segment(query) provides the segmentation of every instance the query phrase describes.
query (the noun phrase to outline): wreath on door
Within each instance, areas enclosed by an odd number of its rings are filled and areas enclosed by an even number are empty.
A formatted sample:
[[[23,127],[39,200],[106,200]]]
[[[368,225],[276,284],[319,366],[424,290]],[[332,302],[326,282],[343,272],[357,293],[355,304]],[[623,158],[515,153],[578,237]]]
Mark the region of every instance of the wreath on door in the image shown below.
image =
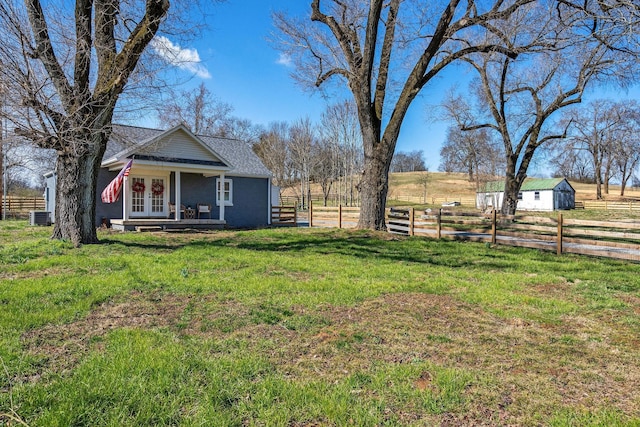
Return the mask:
[[[145,188],[145,184],[142,182],[138,181],[132,184],[132,191],[140,193],[140,192],[144,192],[146,187]]]
[[[160,182],[157,181],[152,184],[152,193],[157,196],[163,194],[164,192],[164,185]]]

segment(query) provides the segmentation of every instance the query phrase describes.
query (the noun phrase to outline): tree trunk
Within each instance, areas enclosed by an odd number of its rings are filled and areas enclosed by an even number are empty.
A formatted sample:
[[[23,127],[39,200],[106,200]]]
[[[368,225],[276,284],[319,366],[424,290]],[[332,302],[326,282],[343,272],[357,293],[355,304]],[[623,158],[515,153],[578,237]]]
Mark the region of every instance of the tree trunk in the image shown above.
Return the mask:
[[[83,137],[87,139],[68,144],[69,147],[82,147],[83,153],[70,150],[58,154],[56,162],[56,179],[55,224],[52,238],[68,240],[76,247],[82,244],[92,244],[98,242],[95,219],[96,205],[96,188],[98,172],[106,146],[109,133],[100,126],[100,130],[92,132],[72,132],[77,137]]]
[[[363,134],[364,155],[364,169],[360,186],[361,206],[358,229],[386,230],[385,217],[385,212],[388,190],[388,176],[397,138],[397,132],[391,132],[396,138],[384,137],[380,139],[375,132],[368,132],[364,129]],[[388,131],[391,124],[387,128]]]
[[[389,164],[378,158],[365,158],[364,172],[360,186],[361,198],[361,207],[358,228],[365,229],[382,230],[386,230],[385,217],[385,211],[388,189],[388,180]]]
[[[506,215],[515,215],[517,209],[518,197],[522,184],[526,176],[526,170],[528,165],[524,166],[521,164],[518,175],[515,171],[517,160],[513,155],[507,157],[507,161],[504,194],[501,210],[501,214]]]

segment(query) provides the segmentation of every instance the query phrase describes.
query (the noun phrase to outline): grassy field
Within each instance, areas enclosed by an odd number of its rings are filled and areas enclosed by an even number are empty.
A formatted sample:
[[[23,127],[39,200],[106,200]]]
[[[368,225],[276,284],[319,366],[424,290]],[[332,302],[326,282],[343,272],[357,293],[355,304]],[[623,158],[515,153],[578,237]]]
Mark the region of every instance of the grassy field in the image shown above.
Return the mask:
[[[468,180],[468,175],[460,173],[428,172],[429,176],[427,186],[427,194],[434,196],[450,196],[475,197],[476,191],[475,183]],[[394,173],[390,174],[389,182],[390,194],[409,194],[417,196],[421,196],[424,191],[424,184],[421,183],[424,178],[424,172],[408,172],[406,173]],[[612,201],[626,200],[635,201],[640,200],[640,189],[636,188],[627,187],[625,191],[625,196],[620,196],[620,185],[611,185],[609,189],[609,194],[604,194],[605,200]],[[576,200],[596,200],[596,188],[595,184],[587,184],[570,181],[571,185],[576,191]]]
[[[168,425],[246,426],[474,426],[479,425],[640,426],[640,265],[486,245],[399,237],[362,231],[287,229],[230,232],[100,234],[102,244],[73,249],[69,243],[49,240],[50,229],[29,227],[23,222],[0,222],[0,425],[63,426],[145,426]]]

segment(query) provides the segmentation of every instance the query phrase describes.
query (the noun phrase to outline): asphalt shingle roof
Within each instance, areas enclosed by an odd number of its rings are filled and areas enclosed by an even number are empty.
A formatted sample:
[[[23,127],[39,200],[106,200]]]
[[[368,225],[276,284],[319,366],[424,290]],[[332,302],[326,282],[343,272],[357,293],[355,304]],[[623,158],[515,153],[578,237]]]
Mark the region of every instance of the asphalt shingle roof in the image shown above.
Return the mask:
[[[236,139],[202,135],[197,135],[198,138],[216,153],[229,162],[232,169],[229,171],[229,175],[266,177],[273,175],[264,165],[255,153],[249,143]],[[168,131],[163,130],[121,125],[113,125],[113,131],[105,152],[104,159],[107,159],[117,155],[122,152],[143,144],[154,138]]]

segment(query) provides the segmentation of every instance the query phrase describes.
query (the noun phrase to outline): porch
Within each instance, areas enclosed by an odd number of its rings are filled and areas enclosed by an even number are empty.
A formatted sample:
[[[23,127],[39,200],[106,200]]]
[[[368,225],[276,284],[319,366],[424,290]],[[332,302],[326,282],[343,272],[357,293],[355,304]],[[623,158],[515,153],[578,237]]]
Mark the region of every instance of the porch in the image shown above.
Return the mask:
[[[226,221],[217,219],[184,219],[176,220],[172,218],[166,218],[146,219],[113,219],[110,221],[113,229],[120,231],[158,231],[172,229],[172,230],[187,229],[203,229],[207,230],[222,229],[225,227]]]

